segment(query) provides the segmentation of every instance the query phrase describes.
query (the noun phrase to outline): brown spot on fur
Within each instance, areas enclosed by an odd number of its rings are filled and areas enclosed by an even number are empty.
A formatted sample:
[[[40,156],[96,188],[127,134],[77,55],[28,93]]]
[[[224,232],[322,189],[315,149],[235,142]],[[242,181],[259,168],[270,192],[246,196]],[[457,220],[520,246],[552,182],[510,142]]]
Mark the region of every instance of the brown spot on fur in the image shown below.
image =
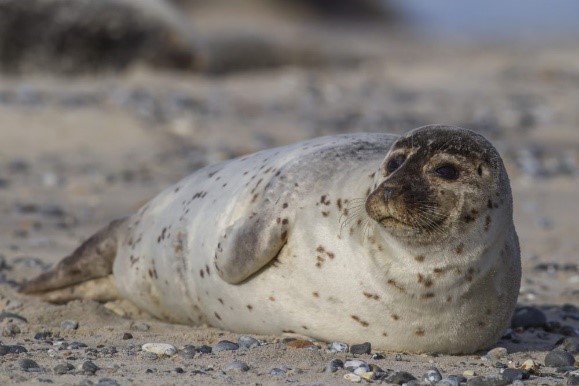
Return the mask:
[[[451,296],[447,296],[446,301],[447,302],[451,302],[452,298]]]
[[[224,303],[222,299],[223,298],[218,298],[218,300],[223,306]]]
[[[394,320],[396,320],[396,321],[400,319],[400,317],[396,314],[391,314],[391,318]]]
[[[336,204],[338,208],[339,212],[340,211],[342,210],[342,200],[339,198],[338,197]]]
[[[307,326],[303,325],[302,327],[301,325],[302,329],[307,330],[308,330]]]
[[[431,292],[427,292],[429,293],[425,293],[421,295],[421,299],[430,299],[436,296],[435,295],[435,294]]]
[[[421,328],[420,328],[416,330],[415,333],[416,336],[420,336],[421,337],[425,335],[425,331]]]
[[[312,294],[314,297],[319,298],[319,293],[317,292],[312,292]]]
[[[202,268],[199,273],[201,278],[204,278],[204,272]]]
[[[288,203],[284,203],[282,206],[283,209],[284,207],[284,209],[288,207]]]
[[[291,330],[282,330],[283,333],[294,334],[295,334],[295,331]]]
[[[271,296],[268,298],[270,301],[275,301],[276,300],[275,297]]]
[[[285,217],[282,221],[283,226],[284,225],[287,225],[289,222],[290,221],[286,218]]]
[[[391,279],[390,279],[386,282],[390,285],[391,285],[402,292],[405,292],[405,289],[401,286],[397,284],[395,280]]]
[[[283,231],[281,235],[281,239],[284,240],[286,239],[287,235],[287,231]]]
[[[326,198],[328,197],[326,195],[322,195],[320,201],[320,203],[326,205],[330,205],[330,200]]]
[[[486,324],[485,322],[481,321],[480,321],[476,324],[480,327],[484,327]]]
[[[208,265],[205,266],[205,271],[207,275],[210,275],[210,269]]]
[[[247,306],[246,304],[247,309],[251,311],[253,310],[253,306],[248,304]]]
[[[214,312],[215,317],[219,320],[222,320],[220,316],[217,312]]]
[[[416,256],[414,257],[415,261],[419,262],[423,262],[425,260],[425,256],[421,255]]]
[[[387,337],[389,335],[385,332],[383,332],[382,335],[383,337]]]
[[[326,217],[330,214],[329,213],[328,211],[323,211],[320,213],[324,216],[322,217]]]
[[[254,194],[252,198],[251,203],[253,203],[257,200],[258,196],[257,192],[256,194]]]
[[[363,295],[368,298],[370,299],[377,300],[381,297],[379,295],[366,292],[363,292]]]
[[[360,318],[359,316],[355,315],[351,315],[351,318],[360,324],[364,327],[368,327],[369,325],[369,323],[368,322],[361,319]]]
[[[455,252],[458,254],[462,254],[464,250],[464,245],[465,244],[461,243],[456,247]]]
[[[465,223],[468,223],[473,222],[477,219],[476,218],[472,216],[467,214],[468,215],[465,215],[463,219],[464,219]]]
[[[493,204],[492,200],[490,199],[488,199],[487,204],[487,208],[492,209],[494,205]]]

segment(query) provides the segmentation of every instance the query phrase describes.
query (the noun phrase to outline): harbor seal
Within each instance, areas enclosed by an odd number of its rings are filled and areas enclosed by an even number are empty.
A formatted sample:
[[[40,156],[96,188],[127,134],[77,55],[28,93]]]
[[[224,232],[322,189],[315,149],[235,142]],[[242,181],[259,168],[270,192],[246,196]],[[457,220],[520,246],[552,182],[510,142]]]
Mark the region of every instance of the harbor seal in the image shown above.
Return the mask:
[[[325,341],[370,342],[377,349],[421,353],[470,353],[495,343],[509,323],[520,285],[520,252],[512,215],[512,198],[508,177],[498,152],[483,136],[461,128],[433,125],[416,129],[401,137],[376,133],[350,134],[325,137],[264,151],[200,169],[157,196],[131,216],[112,222],[52,269],[22,286],[23,293],[44,293],[55,302],[89,294],[87,283],[98,282],[101,288],[111,273],[119,295],[161,319],[191,325],[207,324],[234,332],[266,334],[297,333]]]

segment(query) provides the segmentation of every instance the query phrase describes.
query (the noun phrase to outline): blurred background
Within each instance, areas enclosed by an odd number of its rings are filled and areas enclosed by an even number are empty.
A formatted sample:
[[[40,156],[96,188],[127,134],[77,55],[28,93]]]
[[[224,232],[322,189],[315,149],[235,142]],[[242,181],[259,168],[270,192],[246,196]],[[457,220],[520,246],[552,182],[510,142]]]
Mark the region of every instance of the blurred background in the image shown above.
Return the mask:
[[[161,190],[199,167],[265,148],[317,136],[360,131],[403,132],[428,123],[455,124],[481,132],[495,144],[505,159],[514,189],[516,220],[522,244],[525,273],[521,302],[579,302],[579,242],[577,236],[579,205],[579,3],[575,1],[489,0],[484,2],[395,0],[240,0],[0,0],[0,194],[0,255],[6,263],[0,266],[3,281],[18,281],[32,266],[39,270],[65,253],[106,221],[131,212]]]

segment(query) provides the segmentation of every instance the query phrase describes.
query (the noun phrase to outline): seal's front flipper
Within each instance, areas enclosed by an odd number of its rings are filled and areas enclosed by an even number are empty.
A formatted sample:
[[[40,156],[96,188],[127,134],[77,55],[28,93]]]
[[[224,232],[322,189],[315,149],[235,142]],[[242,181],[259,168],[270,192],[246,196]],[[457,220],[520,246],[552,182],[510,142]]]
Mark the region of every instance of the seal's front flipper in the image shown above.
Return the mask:
[[[238,284],[248,278],[276,257],[286,242],[290,231],[290,218],[283,216],[283,212],[271,210],[261,210],[259,214],[255,212],[247,218],[240,218],[222,234],[215,254],[215,266],[221,278],[231,284]]]
[[[112,272],[112,267],[117,251],[117,246],[119,235],[125,224],[125,219],[120,219],[112,222],[87,240],[70,255],[64,258],[55,266],[48,271],[25,283],[20,288],[20,292],[27,294],[39,294],[53,292],[53,297],[47,296],[48,300],[54,302],[65,302],[73,299],[82,298],[85,292],[88,298],[95,298],[89,295],[94,289],[87,292],[82,290],[83,286],[78,284],[94,279],[108,277]],[[62,293],[62,299],[58,299],[57,293]],[[69,290],[62,290],[69,287]]]

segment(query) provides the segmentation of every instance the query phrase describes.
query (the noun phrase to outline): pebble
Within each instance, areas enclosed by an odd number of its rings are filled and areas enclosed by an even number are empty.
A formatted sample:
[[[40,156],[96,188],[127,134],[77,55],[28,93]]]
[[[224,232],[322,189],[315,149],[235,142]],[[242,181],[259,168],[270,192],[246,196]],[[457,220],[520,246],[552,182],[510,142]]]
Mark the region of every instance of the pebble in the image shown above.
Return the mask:
[[[528,379],[529,378],[529,374],[530,373],[525,370],[512,368],[508,368],[503,370],[501,374],[503,378],[511,382],[518,380]]]
[[[150,328],[151,327],[147,324],[141,321],[135,321],[131,323],[130,328],[131,330],[140,331],[148,331]]]
[[[376,360],[380,360],[385,359],[385,356],[381,353],[373,353],[371,357],[371,359]]]
[[[350,347],[350,353],[355,354],[370,354],[371,352],[371,343],[367,342],[366,342],[359,344],[355,344]]]
[[[222,340],[217,343],[213,348],[213,352],[217,352],[231,350],[238,350],[240,346],[236,343],[226,340]]]
[[[342,360],[338,359],[332,359],[327,365],[325,369],[326,372],[335,372],[339,369],[345,368],[344,367],[344,363]]]
[[[567,385],[579,385],[579,375],[572,375],[568,377],[567,381]]]
[[[38,372],[42,371],[42,370],[38,364],[38,363],[33,360],[29,359],[22,359],[18,362],[21,369],[22,370],[28,372]]]
[[[351,382],[356,383],[360,383],[362,379],[361,377],[355,374],[351,373],[348,373],[344,375],[344,379]]]
[[[467,386],[504,386],[510,383],[508,380],[502,378],[494,377],[488,377],[479,376],[468,379],[466,383]]]
[[[102,378],[94,385],[97,386],[120,386],[120,384],[116,381],[114,379],[108,378]]]
[[[4,328],[2,331],[2,335],[8,337],[12,337],[16,335],[21,333],[21,330],[19,326],[13,323],[8,323]]]
[[[34,337],[35,340],[46,340],[51,338],[52,337],[52,333],[49,331],[43,331],[35,334]]]
[[[195,346],[191,345],[186,345],[180,350],[179,351],[179,355],[183,358],[188,359],[192,359],[194,356],[196,352],[196,350]]]
[[[313,346],[317,347],[313,342],[306,340],[298,339],[294,339],[286,342],[286,346],[292,348],[309,348]]]
[[[74,330],[78,329],[79,325],[78,321],[72,320],[65,320],[61,322],[61,328],[67,330]]]
[[[94,374],[98,369],[98,367],[94,362],[90,361],[84,361],[80,367],[81,372],[82,371],[86,374]]]
[[[240,336],[238,339],[238,345],[241,347],[247,348],[249,349],[254,348],[259,346],[260,344],[258,340],[250,336],[247,336],[243,335],[245,336]]]
[[[444,378],[440,380],[440,381],[435,384],[438,386],[460,386],[460,382],[456,379],[458,378],[453,378],[447,377],[449,378]]]
[[[513,316],[511,324],[513,328],[521,327],[523,328],[538,327],[542,327],[547,321],[545,314],[540,310],[538,308],[525,306],[516,309]]]
[[[556,348],[575,354],[579,354],[579,337],[567,337],[556,343],[560,345]]]
[[[488,351],[486,355],[491,359],[499,359],[504,358],[507,356],[508,352],[506,348],[500,347],[496,347],[489,351]]]
[[[399,371],[390,375],[384,379],[387,383],[389,383],[401,385],[417,379],[411,374],[407,372],[403,371]]]
[[[74,370],[74,366],[72,364],[68,363],[63,363],[56,365],[53,369],[54,373],[58,375],[66,374],[68,372],[72,370]]]
[[[328,345],[328,350],[331,352],[347,352],[349,348],[348,344],[340,342],[333,342]]]
[[[232,370],[245,372],[249,370],[249,366],[244,362],[238,360],[234,360],[226,365],[224,368],[225,371]]]
[[[286,373],[287,372],[283,369],[279,368],[274,368],[270,370],[269,374],[272,375],[282,375]]]
[[[440,372],[437,368],[429,368],[423,376],[423,380],[428,383],[433,385],[442,380],[442,376]]]
[[[573,366],[575,362],[574,356],[568,352],[559,350],[555,350],[550,352],[546,355],[544,360],[545,366],[552,367],[556,367]]]
[[[370,367],[369,367],[367,362],[360,360],[347,360],[344,364],[344,368],[347,370],[352,372],[359,368],[363,368],[365,372],[366,371],[370,371]]]
[[[202,345],[195,348],[196,352],[203,354],[211,354],[213,350],[211,346],[206,345]]]
[[[162,356],[173,356],[177,351],[174,345],[163,343],[146,343],[142,345],[142,351],[153,353]]]
[[[463,371],[463,376],[466,377],[472,377],[476,375],[476,372],[473,370],[467,370]]]
[[[123,340],[128,340],[133,338],[133,335],[131,333],[125,332],[122,337]]]
[[[531,359],[528,359],[523,362],[520,367],[525,370],[529,371],[531,373],[538,373],[538,371],[540,368],[540,364],[537,362]]]

